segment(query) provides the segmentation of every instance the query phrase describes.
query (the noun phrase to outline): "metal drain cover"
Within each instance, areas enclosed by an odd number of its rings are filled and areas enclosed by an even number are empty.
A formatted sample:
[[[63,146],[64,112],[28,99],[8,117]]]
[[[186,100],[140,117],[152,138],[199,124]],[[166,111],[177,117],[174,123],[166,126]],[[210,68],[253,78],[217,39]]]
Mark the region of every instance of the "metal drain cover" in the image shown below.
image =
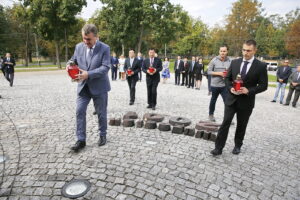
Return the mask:
[[[84,196],[90,190],[91,184],[86,180],[72,180],[64,185],[62,189],[62,195],[65,197],[69,198],[74,199]]]

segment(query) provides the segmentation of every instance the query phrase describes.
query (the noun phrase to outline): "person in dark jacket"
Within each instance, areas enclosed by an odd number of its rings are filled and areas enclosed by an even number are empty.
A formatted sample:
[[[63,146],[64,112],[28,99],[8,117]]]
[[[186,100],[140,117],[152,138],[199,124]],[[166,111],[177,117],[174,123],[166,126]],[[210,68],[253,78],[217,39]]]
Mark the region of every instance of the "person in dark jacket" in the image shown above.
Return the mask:
[[[287,86],[288,79],[292,72],[291,73],[291,69],[289,65],[289,61],[287,60],[285,60],[283,65],[282,66],[278,68],[277,73],[277,86],[275,94],[273,100],[270,102],[276,102],[277,100],[278,94],[279,96],[279,91],[281,90],[280,100],[280,104],[282,104],[284,99],[286,84]]]
[[[11,55],[10,53],[6,53],[6,57],[3,60],[2,68],[4,68],[5,79],[6,78],[8,82],[9,80],[9,84],[12,88],[13,85],[14,77],[14,68],[16,64],[14,59],[10,57],[12,56]]]

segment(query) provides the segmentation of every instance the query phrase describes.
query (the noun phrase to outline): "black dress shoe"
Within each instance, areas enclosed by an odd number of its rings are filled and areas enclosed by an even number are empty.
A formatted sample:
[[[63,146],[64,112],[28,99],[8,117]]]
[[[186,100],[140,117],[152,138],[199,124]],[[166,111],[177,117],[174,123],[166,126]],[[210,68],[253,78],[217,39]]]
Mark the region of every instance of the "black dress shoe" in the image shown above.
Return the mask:
[[[97,112],[95,111],[94,110],[93,115],[97,115]]]
[[[296,105],[292,105],[292,107],[296,108]]]
[[[155,110],[157,108],[154,106],[153,105],[152,110]]]
[[[135,103],[131,102],[130,101],[129,105],[133,105]]]
[[[222,150],[216,149],[215,149],[210,152],[213,156],[221,155],[222,154]]]
[[[102,146],[106,144],[106,136],[100,136],[100,138],[98,144],[100,146]]]
[[[234,147],[234,150],[233,148],[232,153],[236,155],[240,153],[240,147]]]
[[[282,104],[285,106],[289,106],[289,104]]]
[[[277,101],[274,100],[270,101],[275,103]]]
[[[86,146],[86,142],[84,141],[77,141],[73,147],[71,147],[72,150],[76,152],[77,152],[81,149],[82,149]]]
[[[148,105],[147,108],[150,109],[153,107],[150,105]]]

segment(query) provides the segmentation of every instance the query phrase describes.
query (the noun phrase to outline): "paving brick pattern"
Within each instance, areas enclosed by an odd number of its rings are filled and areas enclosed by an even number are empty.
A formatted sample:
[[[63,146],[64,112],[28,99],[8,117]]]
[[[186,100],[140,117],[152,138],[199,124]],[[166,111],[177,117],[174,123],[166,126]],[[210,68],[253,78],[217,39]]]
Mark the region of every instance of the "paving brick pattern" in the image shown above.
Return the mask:
[[[78,154],[71,153],[70,148],[75,142],[75,116],[76,84],[71,82],[64,71],[49,72],[19,73],[15,75],[15,85],[12,89],[1,76],[0,83],[0,93],[4,98],[0,100],[0,135],[2,147],[9,159],[5,164],[4,179],[0,192],[0,200],[6,200],[13,183],[13,189],[9,199],[24,200],[30,199],[47,200],[66,199],[61,196],[61,189],[66,182],[75,179],[87,179],[92,183],[91,190],[82,199],[143,199],[148,200],[163,199],[167,200],[188,199],[229,199],[238,200],[243,199],[256,200],[277,199],[295,200],[300,199],[300,159],[299,108],[286,107],[270,103],[276,89],[272,88],[257,97],[256,106],[250,120],[241,154],[237,156],[232,154],[234,126],[230,129],[228,141],[222,156],[215,158],[208,153],[215,146],[212,142],[192,137],[153,130],[133,128],[108,127],[108,143],[103,147],[98,147],[97,118],[92,115],[93,107],[91,102],[87,114],[87,147]],[[158,88],[158,103],[156,113],[165,114],[165,121],[171,116],[182,116],[192,120],[192,126],[200,120],[206,120],[208,115],[209,96],[207,94],[206,78],[200,91],[174,85],[172,79],[166,84],[160,84]],[[127,83],[121,80],[112,82],[112,90],[109,94],[109,117],[118,117],[129,111],[136,111],[141,118],[145,112],[150,112],[146,108],[146,85],[144,81],[137,83],[136,101],[134,106],[129,106],[129,93]],[[215,117],[219,123],[222,119],[224,106],[220,97],[217,104]],[[15,124],[21,141],[21,158],[18,172],[17,167],[19,146],[12,120]],[[0,163],[0,171],[3,175],[3,164]]]

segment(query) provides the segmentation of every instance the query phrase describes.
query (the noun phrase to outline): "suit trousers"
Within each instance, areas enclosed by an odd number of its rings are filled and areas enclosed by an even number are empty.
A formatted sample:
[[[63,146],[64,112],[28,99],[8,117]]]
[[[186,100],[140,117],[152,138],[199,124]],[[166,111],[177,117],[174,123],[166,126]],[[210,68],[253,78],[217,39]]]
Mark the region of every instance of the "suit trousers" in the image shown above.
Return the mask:
[[[6,78],[8,82],[9,80],[10,86],[13,86],[14,77],[14,73],[10,73],[6,72],[5,74],[5,78]]]
[[[117,78],[117,73],[118,67],[116,66],[112,66],[112,71],[111,69],[112,76],[112,80],[116,80]]]
[[[182,81],[181,85],[188,85],[188,76],[187,75],[189,74],[185,73],[182,73]]]
[[[189,87],[192,87],[193,88],[195,84],[194,81],[195,80],[194,73],[189,73]]]
[[[176,70],[175,73],[175,85],[180,85],[180,74],[179,70]]]
[[[299,99],[300,94],[300,90],[296,90],[295,88],[291,88],[290,86],[288,95],[286,99],[286,104],[290,104],[291,99],[294,92],[295,90],[294,98],[292,104],[294,106],[296,106],[297,102]]]
[[[85,141],[86,139],[86,115],[87,107],[91,99],[93,99],[96,111],[98,115],[98,124],[100,136],[106,136],[107,126],[107,112],[108,94],[107,92],[100,94],[102,95],[96,96],[92,95],[89,90],[88,85],[86,84],[77,97],[76,119],[77,126],[76,127],[76,134],[79,141]]]
[[[127,80],[129,88],[130,94],[130,102],[134,103],[135,99],[136,84],[138,79],[139,78],[132,77],[128,77]]]
[[[146,79],[147,84],[147,88],[148,100],[148,104],[153,107],[154,106],[156,106],[157,102],[157,86],[158,88],[159,81],[154,80],[156,81],[150,79],[150,78],[147,77],[147,81]]]
[[[226,105],[225,106],[224,116],[222,124],[218,131],[217,138],[215,144],[215,148],[219,150],[222,150],[225,146],[228,135],[229,129],[233,118],[236,113],[237,123],[234,140],[236,148],[237,147],[241,147],[243,144],[243,142],[248,122],[253,110],[252,108],[246,109],[242,109],[238,107],[237,102],[234,103],[234,104],[230,106]]]
[[[142,81],[142,69],[139,73],[139,80]]]

